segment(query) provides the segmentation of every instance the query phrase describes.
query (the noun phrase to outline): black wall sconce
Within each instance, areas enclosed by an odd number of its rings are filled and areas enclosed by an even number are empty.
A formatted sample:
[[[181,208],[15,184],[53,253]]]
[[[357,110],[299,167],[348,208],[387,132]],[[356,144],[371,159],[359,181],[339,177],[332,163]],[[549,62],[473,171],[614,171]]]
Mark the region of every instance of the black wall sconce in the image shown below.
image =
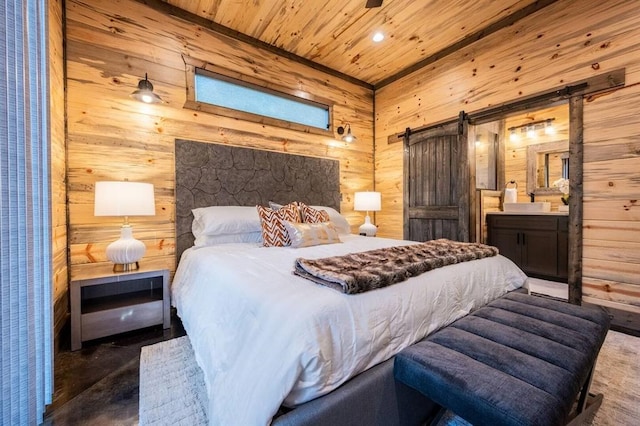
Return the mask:
[[[145,72],[145,78],[139,81],[137,90],[136,90],[130,95],[132,98],[145,103],[163,103],[162,99],[156,94],[153,91],[153,86],[147,77],[147,75]]]
[[[341,138],[344,142],[351,143],[357,140],[357,139],[351,132],[350,124],[346,124],[346,128],[340,125],[337,129],[337,133],[343,137]]]

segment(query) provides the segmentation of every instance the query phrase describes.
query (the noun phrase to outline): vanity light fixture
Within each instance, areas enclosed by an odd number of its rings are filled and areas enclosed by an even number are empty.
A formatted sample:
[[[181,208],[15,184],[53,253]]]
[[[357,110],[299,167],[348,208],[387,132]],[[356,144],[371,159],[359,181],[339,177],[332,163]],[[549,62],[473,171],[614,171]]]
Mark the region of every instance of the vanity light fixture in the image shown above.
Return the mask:
[[[339,126],[337,129],[337,133],[343,137],[341,138],[344,142],[351,143],[357,140],[357,139],[351,132],[350,124],[346,124],[346,126]]]
[[[550,135],[555,134],[555,129],[552,123],[556,118],[550,118],[546,119],[511,127],[509,129],[509,138],[511,142],[516,142],[520,140],[520,135],[518,135],[518,129],[522,133],[526,134],[527,137],[531,139],[536,139],[538,136],[538,131],[543,129],[545,134]]]
[[[163,103],[162,99],[156,94],[153,91],[153,86],[147,77],[147,75],[145,72],[145,78],[139,81],[137,90],[136,90],[130,95],[132,98],[145,103]]]

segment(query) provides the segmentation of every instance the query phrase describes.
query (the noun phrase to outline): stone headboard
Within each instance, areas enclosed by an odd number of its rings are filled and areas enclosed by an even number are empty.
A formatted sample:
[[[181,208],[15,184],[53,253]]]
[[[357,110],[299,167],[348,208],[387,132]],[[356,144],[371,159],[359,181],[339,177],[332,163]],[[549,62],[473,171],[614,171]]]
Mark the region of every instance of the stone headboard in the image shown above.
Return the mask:
[[[339,161],[327,159],[215,144],[176,139],[175,143],[176,201],[176,255],[178,261],[183,251],[193,245],[194,239],[191,230],[193,217],[191,209],[216,205],[254,206],[258,204],[267,206],[269,201],[284,204],[293,201],[301,201],[310,205],[322,205],[332,207],[339,211],[340,204],[339,173]]]

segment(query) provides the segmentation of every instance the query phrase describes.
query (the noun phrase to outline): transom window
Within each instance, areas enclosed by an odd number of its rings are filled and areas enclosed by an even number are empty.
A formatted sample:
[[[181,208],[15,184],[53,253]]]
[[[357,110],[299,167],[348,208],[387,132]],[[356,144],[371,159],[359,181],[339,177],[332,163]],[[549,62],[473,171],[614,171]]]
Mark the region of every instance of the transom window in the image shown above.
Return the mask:
[[[328,102],[323,102],[309,95],[302,97],[292,94],[290,89],[282,88],[247,77],[241,79],[222,74],[220,69],[208,70],[215,67],[205,64],[206,69],[196,66],[190,67],[188,62],[187,72],[192,78],[187,102],[185,106],[226,116],[314,133],[327,134],[331,129],[331,107]]]

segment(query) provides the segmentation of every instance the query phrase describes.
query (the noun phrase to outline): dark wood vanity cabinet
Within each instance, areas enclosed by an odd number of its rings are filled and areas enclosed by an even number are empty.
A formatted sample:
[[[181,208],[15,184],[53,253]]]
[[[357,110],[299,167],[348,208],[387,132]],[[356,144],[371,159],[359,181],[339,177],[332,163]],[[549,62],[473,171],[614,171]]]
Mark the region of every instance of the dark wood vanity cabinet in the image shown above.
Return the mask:
[[[487,214],[488,244],[498,247],[501,254],[515,262],[528,276],[563,282],[567,282],[568,270],[568,217],[564,215],[529,215]]]

